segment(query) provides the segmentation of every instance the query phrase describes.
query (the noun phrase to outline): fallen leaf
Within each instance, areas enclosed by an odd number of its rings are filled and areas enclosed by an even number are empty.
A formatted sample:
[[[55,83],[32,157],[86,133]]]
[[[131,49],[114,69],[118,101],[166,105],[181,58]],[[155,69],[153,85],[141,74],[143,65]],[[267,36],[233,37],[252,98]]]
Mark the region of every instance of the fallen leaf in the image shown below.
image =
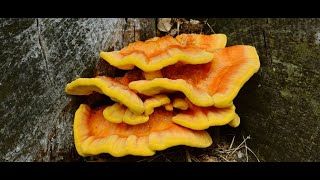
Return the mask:
[[[168,32],[170,31],[173,24],[171,22],[171,18],[159,18],[157,26],[158,30],[164,32]]]
[[[190,23],[196,25],[194,24],[199,24],[201,22],[197,20],[190,19]]]

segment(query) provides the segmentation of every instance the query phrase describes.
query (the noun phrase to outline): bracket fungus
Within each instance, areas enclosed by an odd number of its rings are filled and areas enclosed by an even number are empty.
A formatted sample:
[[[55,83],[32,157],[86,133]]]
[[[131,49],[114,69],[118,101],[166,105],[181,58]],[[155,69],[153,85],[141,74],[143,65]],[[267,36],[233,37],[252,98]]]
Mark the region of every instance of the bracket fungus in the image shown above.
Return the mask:
[[[155,154],[155,151],[163,150],[173,146],[181,145],[185,145],[193,147],[204,148],[208,147],[212,144],[212,140],[209,134],[205,130],[197,131],[186,128],[176,124],[171,121],[172,116],[172,112],[166,110],[162,108],[157,108],[150,116],[149,121],[143,124],[135,125],[134,126],[123,123],[117,124],[105,120],[103,113],[104,107],[97,110],[93,110],[87,105],[81,104],[75,115],[74,122],[74,136],[76,149],[80,156],[86,156],[95,155],[103,153],[108,153],[115,157],[119,157],[127,155],[147,156],[151,156]]]
[[[152,38],[145,41],[133,42],[119,51],[101,52],[100,56],[111,65],[123,70],[128,70],[123,77],[114,77],[98,76],[94,78],[80,78],[68,83],[65,89],[66,93],[72,95],[89,95],[95,92],[108,96],[115,102],[108,105],[106,104],[94,109],[85,104],[81,104],[74,117],[74,139],[77,152],[82,156],[88,156],[106,153],[116,157],[120,157],[128,155],[143,156],[152,156],[158,151],[174,146],[183,145],[201,148],[209,147],[213,142],[206,129],[212,126],[228,125],[232,127],[238,127],[240,123],[240,118],[237,113],[233,101],[241,88],[259,68],[260,64],[258,55],[254,47],[245,45],[237,45],[225,48],[227,39],[226,35],[222,34],[205,35],[201,34],[181,34],[174,38],[170,36]]]
[[[196,35],[190,35],[186,40],[185,36],[180,36],[178,40],[170,36],[167,36],[159,38],[154,38],[145,42],[139,41],[130,44],[124,48],[119,51],[105,52],[100,52],[100,57],[102,58],[112,65],[120,69],[127,70],[131,70],[136,66],[142,70],[146,72],[156,71],[161,69],[166,66],[174,64],[178,62],[182,62],[188,64],[201,64],[210,62],[213,58],[213,54],[195,45],[205,42],[207,44],[203,47],[210,47],[210,50],[214,48],[216,49],[225,47],[226,43],[226,36],[223,34],[215,34],[213,35],[204,35],[200,36]],[[192,43],[192,39],[196,39],[195,44]]]
[[[150,98],[149,98],[144,101],[144,114],[139,115],[131,112],[128,108],[121,104],[117,103],[114,104],[105,108],[103,112],[103,115],[105,118],[107,120],[114,123],[119,123],[123,122],[130,125],[134,125],[144,123],[148,121],[149,120],[149,116],[153,113],[155,108],[170,103],[170,99],[165,95],[156,95]]]
[[[183,110],[187,110],[189,107],[188,103],[185,99],[181,98],[174,98],[173,103],[172,102],[173,107],[179,109]]]
[[[179,113],[172,118],[172,121],[180,125],[191,129],[198,130],[203,130],[208,128],[211,126],[220,126],[225,125],[232,121],[235,117],[235,109],[236,109],[234,105],[231,106],[226,108],[217,108],[213,106],[209,107],[200,107],[193,104],[190,101],[186,100],[187,105],[188,109],[180,111]],[[237,124],[234,123],[232,127],[236,127]]]
[[[91,78],[79,78],[75,80],[70,83],[68,83],[65,89],[66,93],[72,95],[88,95],[94,93],[92,92],[97,92],[109,96],[113,100],[117,102],[120,102],[125,105],[133,112],[138,114],[142,114],[144,111],[144,105],[142,101],[138,95],[132,90],[127,87],[127,86],[112,78],[103,76],[97,76],[99,77]]]
[[[240,124],[240,118],[238,114],[235,114],[235,115],[234,119],[229,122],[228,125],[235,128],[236,126],[237,128]]]
[[[200,64],[194,65],[178,63],[164,68],[161,71],[163,78],[157,78],[150,80],[141,80],[130,82],[128,87],[142,94],[150,96],[162,93],[168,93],[178,91],[183,92],[192,103],[196,105],[205,107],[214,106],[219,108],[223,108],[232,106],[232,102],[245,82],[250,79],[251,76],[258,71],[260,64],[258,55],[255,48],[251,46],[239,45],[218,49],[214,53],[214,57],[211,62],[204,64]]]

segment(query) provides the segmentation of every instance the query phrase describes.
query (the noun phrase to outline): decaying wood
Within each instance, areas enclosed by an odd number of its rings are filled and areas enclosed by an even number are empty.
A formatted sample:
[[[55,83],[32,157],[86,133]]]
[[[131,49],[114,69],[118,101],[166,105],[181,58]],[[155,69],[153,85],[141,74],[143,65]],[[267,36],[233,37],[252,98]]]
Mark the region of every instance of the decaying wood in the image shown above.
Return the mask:
[[[73,139],[73,119],[75,111],[83,98],[72,98],[64,92],[65,85],[78,77],[93,77],[97,66],[99,66],[99,51],[120,50],[125,44],[137,40],[141,40],[155,36],[155,19],[126,19],[105,19],[0,19],[0,53],[1,57],[0,64],[0,115],[0,161],[76,161],[82,159],[75,151]],[[115,68],[106,65],[102,68],[104,75],[116,76]]]
[[[320,98],[319,94],[320,84],[320,72],[319,68],[320,62],[320,19],[280,19],[276,18],[266,19],[239,19],[209,19],[208,22],[216,33],[225,33],[228,38],[228,46],[240,44],[251,45],[256,47],[260,57],[261,67],[258,73],[253,76],[244,86],[240,91],[234,102],[237,109],[236,110],[241,118],[241,123],[239,129],[243,130],[240,134],[250,134],[252,138],[247,144],[255,153],[261,161],[320,161],[320,146],[319,142],[320,136],[319,130],[320,126]],[[210,27],[203,31],[210,34]]]
[[[0,47],[0,73],[0,115],[0,161],[75,161],[80,159],[75,150],[73,140],[73,118],[77,102],[71,101],[64,91],[65,85],[69,82],[79,77],[87,77],[92,76],[93,70],[98,60],[100,51],[109,48],[121,48],[123,39],[121,32],[126,24],[124,19],[0,19]]]
[[[123,46],[127,46],[129,43],[137,41],[143,41],[156,36],[156,30],[155,19],[149,18],[129,18],[125,21],[127,21],[126,26],[124,32]]]

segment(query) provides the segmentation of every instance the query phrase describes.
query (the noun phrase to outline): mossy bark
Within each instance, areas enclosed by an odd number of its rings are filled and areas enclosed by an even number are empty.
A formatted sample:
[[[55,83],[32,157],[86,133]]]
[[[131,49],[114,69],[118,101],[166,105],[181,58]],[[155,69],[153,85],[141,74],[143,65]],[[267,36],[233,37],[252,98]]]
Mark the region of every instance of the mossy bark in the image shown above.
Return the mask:
[[[236,110],[241,118],[241,124],[239,128],[244,134],[251,135],[252,139],[247,142],[262,161],[320,161],[320,136],[319,132],[320,124],[320,71],[318,67],[320,67],[320,19],[268,19],[209,19],[209,22],[216,33],[225,33],[228,38],[228,46],[239,44],[251,45],[256,47],[260,57],[261,67],[258,73],[253,76],[244,86],[235,99]]]

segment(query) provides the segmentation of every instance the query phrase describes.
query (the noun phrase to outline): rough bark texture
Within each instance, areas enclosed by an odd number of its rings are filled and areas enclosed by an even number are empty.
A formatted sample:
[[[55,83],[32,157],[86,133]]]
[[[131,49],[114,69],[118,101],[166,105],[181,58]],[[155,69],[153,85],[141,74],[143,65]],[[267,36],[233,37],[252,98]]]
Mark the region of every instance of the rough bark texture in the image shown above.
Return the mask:
[[[99,51],[104,50],[118,50],[130,42],[155,36],[155,19],[0,19],[0,64],[1,75],[0,80],[0,138],[0,161],[73,161],[82,160],[75,150],[73,140],[73,119],[75,111],[82,98],[68,96],[64,91],[65,85],[78,77],[92,77],[96,66],[103,64],[99,60]],[[113,76],[117,74],[116,68],[104,63],[102,69],[104,75]]]
[[[124,19],[0,19],[0,26],[0,70],[1,74],[0,79],[0,115],[0,148],[0,161],[64,161],[77,160],[79,156],[75,152],[73,141],[73,116],[75,109],[70,102],[71,98],[67,96],[64,90],[66,84],[79,77],[91,76],[99,56],[99,52],[112,47],[116,49],[122,48],[123,30],[126,23]]]
[[[320,124],[320,71],[318,67],[320,67],[320,19],[210,19],[209,22],[216,33],[225,33],[228,37],[228,46],[240,44],[252,45],[256,47],[260,57],[261,65],[259,72],[250,79],[241,90],[235,100],[236,110],[241,118],[241,124],[239,128],[246,134],[251,135],[252,140],[248,142],[249,146],[253,149],[262,161],[320,161],[320,136],[319,132]]]
[[[68,97],[64,91],[65,85],[69,82],[79,77],[92,77],[95,73],[113,76],[120,74],[117,70],[99,59],[99,51],[104,50],[118,50],[132,41],[148,39],[156,35],[156,26],[155,19],[129,19],[0,19],[0,148],[0,161],[75,161],[83,159],[75,152],[73,140],[73,121],[74,113],[82,98]],[[248,145],[258,156],[263,161],[320,161],[319,129],[320,125],[320,72],[318,68],[320,64],[320,19],[209,19],[208,22],[216,33],[225,33],[228,37],[228,46],[239,44],[254,45],[257,49],[261,63],[261,69],[245,85],[239,93],[235,100],[236,110],[241,118],[241,126],[233,131],[239,132],[236,136],[251,135],[252,140],[248,141]],[[203,32],[211,33],[212,29],[208,28]],[[225,130],[232,129],[225,126]]]

